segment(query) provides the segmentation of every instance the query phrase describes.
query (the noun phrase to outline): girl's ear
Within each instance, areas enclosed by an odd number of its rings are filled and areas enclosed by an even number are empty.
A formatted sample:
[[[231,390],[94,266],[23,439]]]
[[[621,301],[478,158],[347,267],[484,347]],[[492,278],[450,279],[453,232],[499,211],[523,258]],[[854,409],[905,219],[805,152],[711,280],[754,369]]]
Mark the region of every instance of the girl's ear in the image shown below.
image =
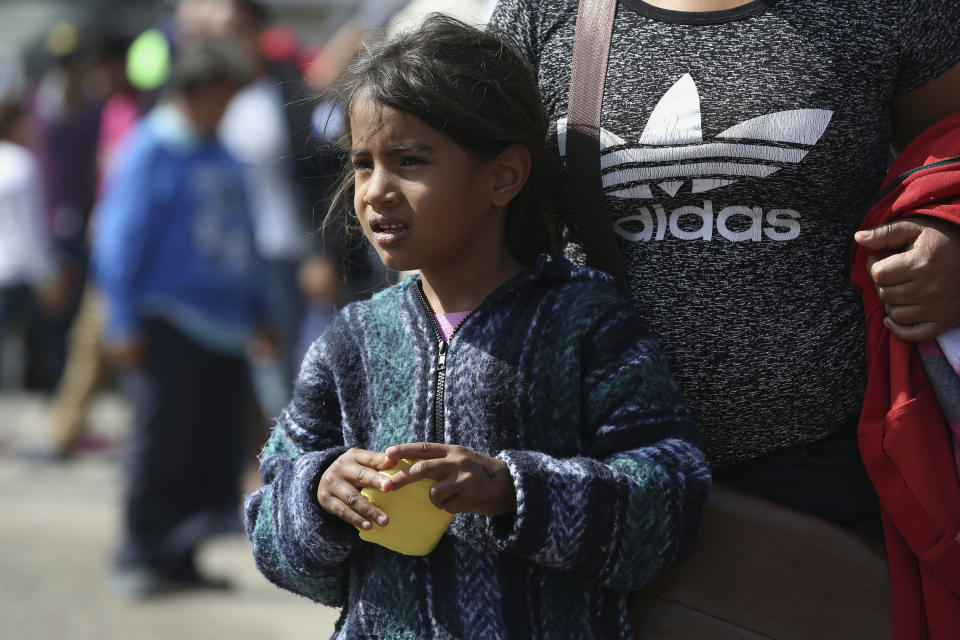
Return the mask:
[[[530,173],[532,160],[528,149],[520,144],[512,144],[503,149],[491,163],[492,178],[491,203],[496,207],[505,208],[521,190],[525,184]]]

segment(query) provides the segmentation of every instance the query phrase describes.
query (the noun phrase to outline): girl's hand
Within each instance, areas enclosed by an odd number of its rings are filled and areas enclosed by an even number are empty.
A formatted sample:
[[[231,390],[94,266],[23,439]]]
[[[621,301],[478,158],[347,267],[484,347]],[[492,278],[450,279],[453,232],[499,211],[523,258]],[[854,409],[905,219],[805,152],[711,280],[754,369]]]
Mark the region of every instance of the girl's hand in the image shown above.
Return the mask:
[[[405,458],[419,459],[414,464],[386,479],[387,490],[393,490],[425,478],[437,480],[430,490],[430,498],[434,505],[451,513],[472,512],[487,515],[503,515],[516,511],[516,497],[512,477],[505,462],[461,446],[427,442],[390,446],[385,452],[392,464],[396,461]]]
[[[351,448],[335,460],[322,475],[317,490],[318,503],[326,511],[361,529],[368,530],[372,528],[372,521],[383,527],[388,523],[388,516],[361,495],[360,490],[366,487],[387,490],[388,477],[378,471],[391,466],[394,462],[383,453],[361,449]]]
[[[932,339],[956,326],[960,320],[960,286],[956,275],[960,272],[960,226],[931,217],[912,217],[876,227],[871,233],[858,232],[855,237],[859,244],[869,250],[891,250],[897,252],[883,259],[868,258],[867,268],[886,311],[885,324],[894,335],[908,342],[920,342]]]

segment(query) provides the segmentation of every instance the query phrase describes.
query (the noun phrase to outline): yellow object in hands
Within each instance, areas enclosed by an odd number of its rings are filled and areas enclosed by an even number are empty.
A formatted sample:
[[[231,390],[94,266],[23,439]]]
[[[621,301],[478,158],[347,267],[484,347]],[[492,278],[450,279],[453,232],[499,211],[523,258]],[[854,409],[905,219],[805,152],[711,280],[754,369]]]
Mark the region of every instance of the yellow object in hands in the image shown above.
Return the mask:
[[[431,479],[422,479],[400,488],[386,492],[371,488],[363,488],[360,493],[368,500],[389,516],[389,522],[384,528],[374,523],[370,530],[360,529],[360,537],[364,540],[375,543],[404,555],[425,556],[434,549],[453,518],[452,514],[433,505],[429,497],[429,490],[436,481]],[[417,460],[401,459],[395,466],[379,471],[389,476],[412,465]]]

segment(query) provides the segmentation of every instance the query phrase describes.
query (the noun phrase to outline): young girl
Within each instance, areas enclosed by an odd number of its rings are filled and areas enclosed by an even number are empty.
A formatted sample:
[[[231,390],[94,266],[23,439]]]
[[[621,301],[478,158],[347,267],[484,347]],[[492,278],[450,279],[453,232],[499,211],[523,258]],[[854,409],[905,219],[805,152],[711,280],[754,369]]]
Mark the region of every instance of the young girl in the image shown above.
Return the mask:
[[[343,609],[335,637],[424,638],[630,638],[626,595],[661,573],[691,547],[710,479],[691,413],[671,378],[665,355],[606,275],[542,254],[550,251],[545,120],[534,78],[514,49],[499,37],[438,16],[354,63],[346,78],[344,107],[349,116],[352,200],[363,232],[389,268],[420,273],[368,300],[347,306],[307,354],[293,395],[261,457],[264,486],[247,499],[247,526],[260,571],[280,586]],[[390,491],[423,478],[435,479],[430,500],[457,516],[437,546],[427,557],[409,557],[360,540],[358,530],[389,525],[388,517],[359,493],[364,487]],[[421,460],[390,479],[379,472],[401,457]]]

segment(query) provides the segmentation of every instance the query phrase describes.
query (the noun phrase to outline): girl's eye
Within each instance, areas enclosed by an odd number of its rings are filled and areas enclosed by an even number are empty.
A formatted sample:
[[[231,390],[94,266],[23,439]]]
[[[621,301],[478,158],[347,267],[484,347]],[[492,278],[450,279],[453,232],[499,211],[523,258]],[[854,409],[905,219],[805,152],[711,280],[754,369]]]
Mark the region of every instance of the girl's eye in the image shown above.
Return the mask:
[[[355,159],[352,163],[355,172],[372,169],[373,165],[372,161],[367,159]]]
[[[400,165],[405,167],[418,166],[423,165],[428,163],[424,158],[413,156],[405,156],[401,158]]]

